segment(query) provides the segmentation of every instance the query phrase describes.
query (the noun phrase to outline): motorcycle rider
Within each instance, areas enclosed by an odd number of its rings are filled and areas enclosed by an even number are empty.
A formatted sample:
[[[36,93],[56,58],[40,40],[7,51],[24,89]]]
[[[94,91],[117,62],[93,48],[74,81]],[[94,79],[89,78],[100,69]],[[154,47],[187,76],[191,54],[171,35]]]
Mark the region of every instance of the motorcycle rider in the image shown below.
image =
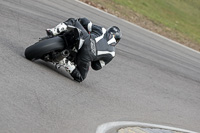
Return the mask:
[[[86,18],[81,18],[77,19],[71,18],[66,21],[57,25],[55,28],[47,29],[46,31],[48,36],[55,36],[74,27],[78,28],[82,36],[78,44],[78,46],[76,46],[77,52],[76,60],[75,62],[76,66],[71,62],[66,60],[65,58],[61,61],[60,62],[64,67],[76,81],[81,82],[85,79],[89,70],[89,67],[91,63],[91,67],[95,70],[99,70],[111,61],[115,56],[115,47],[120,40],[122,35],[121,31],[120,30],[117,26],[113,26],[107,29],[107,30],[101,26],[93,25],[91,21],[90,21]]]

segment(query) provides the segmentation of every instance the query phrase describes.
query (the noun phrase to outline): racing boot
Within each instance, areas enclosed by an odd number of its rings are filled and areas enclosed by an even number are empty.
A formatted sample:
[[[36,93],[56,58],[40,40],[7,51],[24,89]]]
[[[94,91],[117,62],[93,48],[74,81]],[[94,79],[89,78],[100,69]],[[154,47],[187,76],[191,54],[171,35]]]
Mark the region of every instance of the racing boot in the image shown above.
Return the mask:
[[[63,60],[59,61],[59,62],[56,66],[57,69],[61,67],[64,67],[66,71],[69,71],[67,72],[72,73],[75,68],[76,68],[74,64],[70,61],[65,58]]]
[[[76,67],[75,66],[71,61],[67,61],[66,59],[66,64],[64,66],[65,70],[69,72],[70,73],[72,73]]]
[[[50,29],[47,29],[46,32],[49,37],[52,37],[57,35],[66,30],[67,30],[67,26],[68,27],[65,23],[61,23],[59,24],[55,27]]]

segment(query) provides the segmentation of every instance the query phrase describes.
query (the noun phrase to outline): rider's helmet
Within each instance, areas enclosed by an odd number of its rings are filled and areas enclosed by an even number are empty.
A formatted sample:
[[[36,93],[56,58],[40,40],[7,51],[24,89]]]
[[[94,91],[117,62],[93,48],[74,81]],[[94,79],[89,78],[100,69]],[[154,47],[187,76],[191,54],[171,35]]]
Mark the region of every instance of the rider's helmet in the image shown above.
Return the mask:
[[[109,36],[109,38],[113,36],[114,36],[115,40],[116,40],[116,44],[115,45],[119,42],[122,36],[122,34],[120,30],[117,26],[113,26],[109,28],[108,27],[107,32]]]

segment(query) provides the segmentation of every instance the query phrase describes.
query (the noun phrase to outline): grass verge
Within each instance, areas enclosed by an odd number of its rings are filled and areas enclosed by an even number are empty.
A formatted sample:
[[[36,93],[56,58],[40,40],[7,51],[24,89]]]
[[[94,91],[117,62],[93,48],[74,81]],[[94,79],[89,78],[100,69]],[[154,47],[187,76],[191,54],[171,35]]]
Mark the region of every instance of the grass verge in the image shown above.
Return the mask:
[[[141,0],[80,0],[82,1],[93,6],[94,6],[119,17],[134,23],[142,27],[162,35],[176,41],[193,49],[200,51],[200,1],[198,0]]]

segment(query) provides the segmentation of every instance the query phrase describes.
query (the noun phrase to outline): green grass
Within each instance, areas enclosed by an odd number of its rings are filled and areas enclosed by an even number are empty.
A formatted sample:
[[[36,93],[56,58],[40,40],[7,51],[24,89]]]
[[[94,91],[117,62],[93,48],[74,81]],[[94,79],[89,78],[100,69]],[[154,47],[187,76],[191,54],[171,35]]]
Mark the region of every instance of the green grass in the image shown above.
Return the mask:
[[[98,3],[102,5],[107,8],[117,11],[122,14],[127,15],[125,16],[130,17],[132,11],[141,14],[151,20],[155,23],[157,24],[161,24],[167,27],[180,33],[194,41],[200,45],[200,0],[89,0]]]

